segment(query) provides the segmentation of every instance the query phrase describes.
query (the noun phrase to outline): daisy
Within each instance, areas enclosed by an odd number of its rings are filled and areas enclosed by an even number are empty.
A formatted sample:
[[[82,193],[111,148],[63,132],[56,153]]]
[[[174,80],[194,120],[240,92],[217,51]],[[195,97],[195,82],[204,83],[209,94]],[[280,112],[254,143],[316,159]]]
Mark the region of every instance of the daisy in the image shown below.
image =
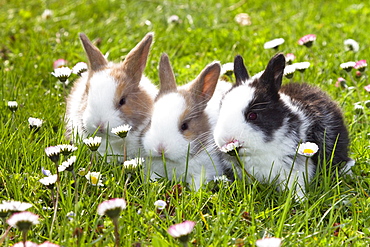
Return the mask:
[[[15,101],[8,101],[7,105],[8,105],[9,110],[11,110],[14,114],[15,110],[16,112],[18,108],[18,103]]]
[[[23,240],[22,242],[15,243],[15,244],[11,246],[13,247],[38,247],[39,245],[35,243],[30,241],[26,241],[25,246]]]
[[[31,226],[35,225],[39,223],[39,216],[30,212],[26,211],[23,212],[15,213],[7,220],[7,222],[11,227],[15,227],[19,229],[21,231],[28,231],[31,227]]]
[[[171,24],[172,23],[180,23],[181,21],[179,17],[180,16],[175,15],[171,15],[169,18],[168,16],[167,23]]]
[[[339,77],[336,82],[335,86],[337,87],[341,87],[345,88],[347,87],[346,82],[346,81],[343,77]]]
[[[370,92],[370,84],[366,86],[363,88],[368,92]]]
[[[101,176],[100,172],[90,172],[89,170],[85,176],[85,177],[91,185],[96,186],[104,186],[102,182]]]
[[[298,44],[301,45],[303,45],[309,48],[310,47],[311,47],[313,43],[316,39],[316,35],[312,34],[307,34],[309,35],[306,35],[302,37],[298,40]]]
[[[159,210],[162,210],[166,208],[167,204],[165,201],[161,200],[158,200],[154,202],[154,206]]]
[[[87,71],[88,69],[88,67],[86,63],[84,62],[78,62],[72,69],[72,71],[73,73],[78,75],[81,76],[82,74],[83,73]]]
[[[48,157],[55,163],[58,161],[59,161],[60,153],[60,147],[58,146],[52,146],[45,148],[45,152]]]
[[[284,70],[284,76],[289,79],[291,79],[293,76],[296,69],[296,66],[294,65],[287,65]]]
[[[21,212],[26,210],[32,207],[32,204],[23,202],[15,201],[3,201],[0,205],[0,212]]]
[[[58,172],[61,172],[66,170],[68,171],[72,171],[73,167],[74,164],[76,160],[76,156],[71,156],[69,159],[63,162],[62,163],[58,168]]]
[[[177,238],[182,242],[187,242],[190,234],[193,230],[194,226],[195,226],[196,222],[190,221],[184,221],[184,222],[177,224],[171,225],[168,229],[167,231],[172,237]]]
[[[42,14],[41,17],[43,20],[46,20],[51,18],[53,14],[53,11],[49,9],[45,9]]]
[[[118,218],[121,211],[126,208],[126,201],[122,198],[114,198],[100,203],[97,210],[99,215],[103,216],[104,215],[105,215],[112,219],[117,218]]]
[[[251,25],[251,19],[249,15],[245,13],[240,13],[235,16],[235,20],[239,25],[243,26],[247,26]]]
[[[38,118],[29,117],[28,120],[30,129],[37,130],[42,126],[43,122],[43,120]]]
[[[295,59],[296,58],[294,54],[292,53],[288,53],[285,55],[286,63],[288,64],[292,64],[292,63]]]
[[[310,65],[310,62],[298,62],[300,63],[296,63],[292,64],[296,67],[294,68],[300,72],[304,72]]]
[[[50,175],[40,179],[39,182],[46,186],[47,188],[52,189],[57,180],[57,176],[56,174],[54,175]]]
[[[356,64],[356,62],[350,61],[351,62],[347,62],[340,64],[340,67],[344,70],[348,72],[350,72],[352,69]]]
[[[64,155],[64,156],[68,156],[69,155],[73,152],[77,150],[77,147],[73,146],[74,145],[65,144],[62,144],[58,145],[60,149],[60,153]]]
[[[310,142],[304,142],[306,143],[301,143],[298,147],[297,153],[301,155],[310,158],[308,157],[312,157],[315,153],[316,154],[319,148],[317,145],[317,144]]]
[[[359,50],[359,43],[356,41],[352,39],[346,39],[345,41],[344,39],[344,44],[346,49],[349,50],[356,52],[360,51]]]
[[[357,61],[353,67],[353,68],[358,70],[362,72],[364,72],[367,66],[367,64],[366,60],[361,60]]]
[[[234,140],[224,145],[220,148],[221,151],[225,153],[229,153],[228,154],[233,156],[236,155],[236,150],[242,146],[242,145],[238,140]]]
[[[230,62],[230,63],[223,64],[221,68],[221,73],[219,74],[223,75],[227,75],[229,76],[233,73],[234,69],[234,63]]]
[[[126,169],[134,169],[141,165],[145,161],[144,158],[136,158],[129,160],[125,161],[123,165],[125,168]]]
[[[356,114],[362,114],[365,108],[361,103],[362,102],[356,102],[354,105],[354,109]]]
[[[223,175],[219,176],[214,176],[213,181],[216,182],[222,182],[227,183],[232,181],[228,179],[227,176]]]
[[[276,38],[278,39],[274,39],[265,43],[264,45],[264,49],[279,49],[277,48],[285,42],[286,41],[282,38]]]
[[[57,60],[53,62],[53,68],[55,69],[63,67],[67,64],[67,61],[63,59],[57,59]]]
[[[280,238],[270,237],[271,238],[266,238],[260,239],[256,241],[256,246],[259,247],[277,247],[281,246],[281,244],[282,240]]]
[[[111,132],[116,135],[122,138],[125,138],[130,130],[131,130],[132,126],[131,126],[127,124],[123,124],[125,125],[121,125],[115,128],[112,128]]]
[[[40,247],[60,247],[60,245],[55,244],[48,241],[45,241],[45,242],[37,246]]]
[[[58,81],[62,81],[61,82],[66,84],[67,79],[69,78],[72,72],[72,70],[70,68],[66,67],[62,67],[54,69],[54,72],[50,73],[54,76],[60,80]]]
[[[88,146],[91,151],[98,151],[96,150],[100,147],[102,139],[102,138],[97,136],[95,137],[91,137],[83,140],[84,144]]]

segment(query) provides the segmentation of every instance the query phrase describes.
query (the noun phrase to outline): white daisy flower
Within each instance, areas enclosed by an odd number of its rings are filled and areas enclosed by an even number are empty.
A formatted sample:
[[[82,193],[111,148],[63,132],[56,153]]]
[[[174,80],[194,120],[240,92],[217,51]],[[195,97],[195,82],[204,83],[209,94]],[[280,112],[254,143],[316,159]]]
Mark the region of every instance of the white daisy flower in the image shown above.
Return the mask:
[[[84,144],[88,146],[91,151],[95,151],[100,147],[102,139],[102,138],[97,136],[95,137],[91,137],[83,140]]]
[[[78,148],[73,145],[65,144],[61,144],[59,145],[58,145],[60,149],[60,153],[61,153],[65,156],[67,156],[73,152],[77,150],[77,149]]]
[[[58,172],[61,172],[66,170],[68,171],[72,171],[74,163],[76,162],[76,156],[71,156],[69,159],[63,162],[62,163],[59,167],[58,165]]]
[[[39,182],[46,186],[50,189],[53,188],[53,187],[57,180],[57,176],[56,174],[54,175],[50,175],[40,179]]]
[[[23,202],[15,201],[3,201],[0,205],[0,212],[19,212],[24,211],[32,207],[32,204]]]
[[[221,68],[221,73],[219,74],[224,75],[231,75],[233,73],[234,69],[234,63],[232,62],[224,64],[223,64]]]
[[[72,69],[72,71],[73,73],[78,75],[81,76],[82,74],[83,73],[87,71],[88,69],[88,67],[86,63],[84,62],[78,62]]]
[[[227,143],[220,148],[221,151],[225,153],[228,153],[230,155],[236,155],[235,150],[236,150],[242,146],[242,142],[241,144],[238,140],[234,140],[232,141],[228,143]]]
[[[58,146],[52,146],[45,148],[45,152],[48,157],[54,162],[57,162],[59,160],[60,152],[60,147]]]
[[[126,201],[122,198],[114,198],[100,203],[97,210],[98,214],[102,216],[105,215],[112,219],[117,218],[118,218],[121,211],[126,208]]]
[[[227,178],[227,176],[223,175],[219,176],[214,176],[213,181],[216,182],[222,182],[226,183],[230,182],[230,179]]]
[[[141,165],[145,161],[144,158],[136,158],[129,160],[125,161],[123,165],[125,168],[126,169],[134,169]]]
[[[18,103],[15,101],[8,101],[8,102],[7,104],[9,109],[14,113],[18,108]]]
[[[319,149],[319,146],[318,148],[317,144],[310,142],[304,142],[306,143],[301,143],[298,147],[298,151],[297,149],[298,154],[299,154],[306,157],[311,157],[315,154],[316,154]]]
[[[167,204],[165,201],[161,200],[158,200],[154,202],[154,206],[159,210],[162,210],[166,208]]]
[[[42,19],[45,20],[50,19],[52,17],[53,13],[53,11],[49,9],[45,9],[41,16]]]
[[[122,138],[125,138],[130,130],[131,130],[132,126],[131,126],[127,124],[123,124],[125,125],[121,125],[115,128],[112,128],[111,132],[116,135]]]
[[[264,45],[264,49],[272,49],[272,48],[276,49],[286,41],[282,38],[276,38],[278,39],[274,39],[265,43]]]
[[[356,41],[352,39],[346,39],[345,41],[344,39],[344,44],[346,49],[349,50],[353,50],[351,51],[358,52],[359,50],[359,43]]]
[[[51,74],[57,78],[63,83],[65,83],[70,76],[72,72],[72,70],[70,68],[66,67],[59,67],[61,68],[56,68]]]
[[[310,66],[310,62],[300,62],[298,63],[294,63],[293,66],[295,66],[295,69],[301,72],[303,72]]]
[[[91,172],[89,171],[85,176],[85,177],[91,185],[96,186],[104,186],[102,182],[102,177],[100,172]]]
[[[284,76],[288,78],[289,79],[291,79],[293,76],[296,69],[296,66],[294,65],[287,65],[284,70]]]
[[[352,69],[356,64],[356,62],[350,61],[348,62],[347,62],[340,64],[340,67],[344,70],[348,71],[348,72],[352,70]]]
[[[179,16],[175,15],[170,15],[172,16],[168,17],[167,21],[169,24],[174,23],[180,23],[181,20],[180,20]]]
[[[251,20],[250,16],[246,13],[240,13],[235,16],[235,20],[239,25],[243,26],[247,26],[251,25]]]
[[[281,245],[282,240],[280,238],[270,237],[271,238],[266,238],[260,239],[256,241],[256,246],[259,247],[280,247]]]
[[[28,119],[29,125],[30,128],[33,129],[37,130],[38,129],[42,126],[43,122],[43,120],[38,118],[29,117]]]
[[[19,229],[21,231],[28,231],[31,227],[31,226],[35,225],[39,223],[39,216],[37,215],[27,211],[22,211],[24,212],[14,213],[7,221],[7,222],[11,227],[15,227]]]

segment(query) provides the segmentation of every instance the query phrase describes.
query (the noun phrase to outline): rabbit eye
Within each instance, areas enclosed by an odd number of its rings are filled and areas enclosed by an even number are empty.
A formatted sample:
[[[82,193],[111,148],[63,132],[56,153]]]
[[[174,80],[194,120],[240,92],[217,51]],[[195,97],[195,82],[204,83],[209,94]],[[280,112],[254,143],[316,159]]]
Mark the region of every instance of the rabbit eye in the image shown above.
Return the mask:
[[[248,112],[247,115],[247,120],[256,120],[257,118],[257,113],[253,112]]]
[[[121,98],[121,100],[119,102],[120,107],[121,106],[125,104],[126,102],[126,98],[125,97]]]
[[[181,130],[184,131],[188,129],[188,124],[186,122],[181,125]]]

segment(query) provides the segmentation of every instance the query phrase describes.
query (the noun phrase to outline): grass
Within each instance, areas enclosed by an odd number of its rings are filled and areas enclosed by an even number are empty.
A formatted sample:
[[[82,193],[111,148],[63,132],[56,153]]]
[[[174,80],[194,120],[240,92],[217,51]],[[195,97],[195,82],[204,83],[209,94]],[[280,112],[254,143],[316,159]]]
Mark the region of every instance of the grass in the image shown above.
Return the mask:
[[[167,230],[170,225],[188,220],[197,222],[190,240],[193,246],[253,246],[256,240],[268,236],[283,237],[283,246],[365,246],[370,244],[369,153],[369,107],[359,112],[354,109],[354,103],[369,100],[369,93],[363,89],[369,82],[366,74],[354,81],[338,66],[343,62],[369,59],[370,53],[367,28],[370,24],[370,7],[361,1],[327,1],[291,0],[278,3],[267,1],[151,1],[62,0],[58,1],[4,1],[0,2],[0,79],[1,118],[0,126],[0,199],[33,203],[30,211],[40,216],[40,223],[28,231],[28,240],[38,243],[48,240],[63,246],[114,246],[114,228],[111,220],[97,215],[97,205],[108,198],[125,197],[128,205],[121,215],[119,222],[122,246],[176,246],[180,243],[168,235]],[[51,192],[37,180],[43,177],[41,167],[54,171],[54,166],[44,153],[45,147],[69,142],[64,137],[65,92],[51,74],[53,61],[59,58],[67,59],[69,67],[86,59],[78,38],[78,32],[84,32],[92,39],[100,39],[99,48],[114,61],[119,61],[148,31],[154,31],[155,39],[145,73],[153,82],[158,83],[158,62],[162,52],[168,53],[180,84],[192,79],[210,62],[218,60],[224,63],[231,62],[236,54],[242,54],[251,75],[261,71],[276,51],[263,49],[263,44],[272,39],[282,37],[286,42],[278,48],[282,52],[296,54],[296,62],[308,61],[312,64],[304,74],[304,80],[327,91],[343,108],[351,139],[351,157],[355,159],[354,176],[343,178],[334,174],[319,174],[310,185],[307,201],[299,202],[292,200],[290,191],[278,192],[273,185],[236,181],[230,184],[213,186],[194,192],[175,182],[163,180],[155,182],[148,181],[140,170],[133,173],[124,196],[127,173],[122,173],[122,166],[109,164],[100,156],[93,169],[101,172],[104,179],[104,187],[90,186],[84,177],[78,176],[78,203],[75,202],[71,173],[62,173],[60,198],[56,221],[50,235],[53,214]],[[88,167],[91,152],[81,143],[75,153],[77,157],[76,170]],[[317,40],[311,49],[297,45],[298,38],[309,33],[317,34]],[[8,247],[21,240],[21,231],[11,229],[3,244]],[[30,132],[27,120],[30,116],[45,120],[41,129],[35,133]],[[360,49],[357,53],[346,51],[342,41],[351,37],[360,43]],[[235,15],[242,12],[249,13],[252,22],[251,26],[240,26],[234,20]],[[337,88],[334,84],[339,76],[345,77],[349,86],[356,86],[353,90]],[[160,213],[154,207],[154,202],[159,199],[166,200],[170,207]],[[13,116],[7,107],[7,101],[16,100],[20,106]],[[179,15],[181,23],[167,24],[167,18],[173,14]],[[46,8],[53,10],[52,18],[44,20],[40,16]],[[8,225],[2,223],[0,232],[2,236]],[[72,210],[75,216],[70,219],[66,216]],[[296,74],[294,80],[302,79]]]

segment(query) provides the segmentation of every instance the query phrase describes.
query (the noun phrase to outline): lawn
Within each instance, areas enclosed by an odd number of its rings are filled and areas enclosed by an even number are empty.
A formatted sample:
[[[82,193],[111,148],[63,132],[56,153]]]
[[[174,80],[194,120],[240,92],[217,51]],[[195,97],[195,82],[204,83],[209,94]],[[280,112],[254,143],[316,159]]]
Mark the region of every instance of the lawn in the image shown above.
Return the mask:
[[[282,238],[282,246],[368,246],[370,242],[370,200],[369,196],[370,152],[369,102],[370,98],[368,73],[352,69],[349,73],[339,66],[348,61],[370,60],[369,28],[370,24],[370,6],[361,0],[347,1],[291,0],[279,2],[258,0],[254,1],[201,1],[153,1],[109,0],[11,1],[1,0],[0,5],[0,97],[1,101],[0,142],[0,202],[13,200],[33,204],[27,210],[39,216],[39,223],[31,227],[27,233],[27,240],[40,244],[47,241],[63,246],[115,246],[115,222],[98,214],[98,204],[112,198],[124,198],[127,206],[120,214],[117,225],[121,246],[181,246],[180,241],[169,234],[167,230],[171,225],[188,220],[196,223],[189,237],[189,246],[254,246],[258,239],[269,237]],[[149,32],[155,33],[145,72],[154,84],[158,84],[158,65],[161,54],[165,52],[169,55],[178,84],[183,84],[193,80],[206,65],[216,60],[223,64],[232,62],[236,54],[242,54],[249,73],[253,75],[263,70],[272,56],[278,52],[295,54],[295,62],[310,62],[310,66],[303,73],[295,72],[293,81],[310,83],[326,91],[342,108],[351,139],[350,155],[356,162],[352,176],[339,176],[335,174],[318,173],[308,187],[307,196],[303,201],[295,200],[289,191],[277,191],[274,185],[243,181],[212,183],[197,191],[193,191],[180,181],[150,181],[144,175],[143,169],[125,170],[119,162],[107,160],[106,156],[96,155],[82,142],[76,143],[75,181],[72,172],[60,172],[60,189],[46,187],[39,180],[45,177],[41,168],[56,173],[55,165],[44,152],[46,147],[70,143],[65,136],[64,116],[66,108],[66,98],[77,75],[72,74],[65,88],[52,74],[54,61],[64,59],[68,68],[87,60],[78,36],[80,32],[85,33],[111,61],[118,62]],[[21,230],[8,226],[9,213],[1,211],[0,246],[11,246],[23,239]],[[92,186],[79,170],[88,168],[101,174],[103,186]],[[298,40],[306,34],[315,34],[317,38],[310,48],[298,44]],[[281,37],[286,41],[276,49],[264,49],[265,42]],[[43,125],[36,131],[29,127],[28,117],[43,119]],[[352,38],[360,44],[358,51],[349,50],[343,42]],[[240,13],[248,14],[250,22],[243,26],[234,19]],[[161,210],[153,204],[159,199],[167,202],[166,208]],[[10,111],[8,101],[17,101],[18,110]],[[345,86],[337,86],[339,76],[345,79]],[[58,208],[54,211],[54,199],[58,194]],[[284,78],[282,83],[288,83],[290,79]]]

